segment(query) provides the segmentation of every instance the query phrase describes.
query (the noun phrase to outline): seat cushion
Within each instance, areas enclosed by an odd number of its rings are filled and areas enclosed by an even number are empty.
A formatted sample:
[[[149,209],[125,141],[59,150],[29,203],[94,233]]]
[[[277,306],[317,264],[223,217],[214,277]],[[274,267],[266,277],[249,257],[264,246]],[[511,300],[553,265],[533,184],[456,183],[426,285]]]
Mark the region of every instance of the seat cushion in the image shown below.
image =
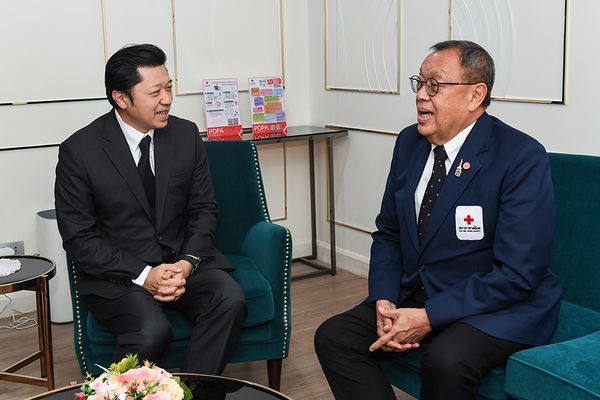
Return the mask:
[[[244,328],[260,326],[274,319],[274,302],[271,287],[261,274],[253,261],[246,257],[230,255],[225,255],[234,266],[237,269],[230,274],[240,285],[243,288],[248,309],[248,315],[244,323]],[[115,340],[114,336],[88,312],[87,327],[88,336],[93,343],[100,344],[114,344]],[[168,310],[166,314],[173,328],[173,341],[189,339],[191,332],[191,324],[183,315],[176,311]],[[266,330],[270,333],[270,328]],[[257,335],[253,334],[253,339]]]
[[[516,353],[510,357],[507,366],[507,372],[506,390],[508,394],[520,400],[575,400],[600,399],[600,381],[599,377],[600,357],[600,332],[596,332],[583,337],[562,342],[534,348]]]
[[[600,331],[600,312],[566,301],[562,301],[559,316],[559,324],[550,342],[557,343],[581,337],[595,332]]]

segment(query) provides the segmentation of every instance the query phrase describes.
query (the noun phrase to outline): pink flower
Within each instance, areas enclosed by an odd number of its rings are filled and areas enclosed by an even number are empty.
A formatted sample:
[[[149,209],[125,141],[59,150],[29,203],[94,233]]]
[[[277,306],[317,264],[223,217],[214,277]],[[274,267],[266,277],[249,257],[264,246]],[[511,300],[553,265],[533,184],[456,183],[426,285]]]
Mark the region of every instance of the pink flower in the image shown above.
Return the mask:
[[[132,366],[127,369],[127,365],[122,365],[120,369],[114,369],[107,370],[96,379],[86,381],[85,385],[87,389],[75,395],[75,400],[138,400],[142,399],[153,400],[180,400],[184,398],[183,390],[177,381],[173,379],[171,374],[164,370],[156,366],[146,363],[141,367],[137,367],[137,359],[129,356],[121,362],[133,361]],[[87,395],[85,393],[94,393]]]
[[[160,368],[154,369],[149,368],[144,366],[136,369],[131,369],[123,374],[119,375],[119,381],[125,384],[129,385],[133,382],[141,383],[145,381],[156,381],[160,379],[160,371],[162,371]]]

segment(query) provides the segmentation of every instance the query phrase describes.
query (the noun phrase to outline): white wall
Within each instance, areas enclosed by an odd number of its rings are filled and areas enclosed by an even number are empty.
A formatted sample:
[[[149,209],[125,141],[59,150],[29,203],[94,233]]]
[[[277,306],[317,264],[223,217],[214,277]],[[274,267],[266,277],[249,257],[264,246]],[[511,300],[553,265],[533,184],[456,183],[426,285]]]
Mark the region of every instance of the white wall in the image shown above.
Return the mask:
[[[283,0],[283,45],[286,89],[285,102],[289,125],[328,124],[391,132],[397,132],[415,121],[414,95],[408,85],[408,77],[417,72],[426,51],[432,44],[448,38],[448,2],[433,0],[402,0],[400,20],[400,94],[377,94],[325,90],[324,0]],[[600,138],[596,121],[599,103],[600,81],[597,77],[600,58],[594,44],[600,33],[596,18],[600,13],[600,3],[595,0],[570,0],[567,52],[567,105],[557,105],[493,102],[488,112],[538,138],[550,151],[600,155]],[[337,226],[338,265],[362,274],[367,274],[371,238],[363,230],[372,231],[388,169],[395,136],[351,129],[349,137],[335,140],[336,220],[360,229]],[[57,147],[0,152],[0,243],[24,239],[26,253],[37,253],[35,212],[53,207],[53,186]],[[285,145],[270,145],[259,148],[272,217],[282,216],[285,210],[284,183],[287,182],[287,219],[279,222],[292,230],[295,256],[309,252],[310,231],[307,158],[307,147],[302,141]],[[94,101],[14,106],[0,106],[0,142],[7,146],[23,144],[47,144],[46,138],[64,138],[109,109],[108,102]],[[317,146],[317,183],[319,252],[323,259],[328,260],[328,230],[326,210],[326,152],[323,143]],[[204,129],[203,98],[199,95],[175,97],[173,113],[193,121]],[[107,32],[112,46],[118,46],[120,32]],[[248,110],[248,94],[241,93],[241,110]],[[14,76],[22,85],[27,85],[27,76]],[[11,13],[11,1],[4,5],[3,13]],[[148,24],[148,37],[154,38],[153,24]],[[32,55],[30,62],[36,62],[44,69],[44,60],[38,60]],[[167,46],[168,58],[174,59],[172,47]],[[285,150],[286,168],[285,182],[282,165]],[[41,32],[22,31],[22,35],[37,35]],[[249,125],[248,114],[243,111],[245,127]],[[146,37],[137,30],[137,37]],[[531,65],[533,69],[545,66]]]
[[[408,84],[408,77],[417,73],[428,48],[435,43],[449,38],[448,2],[432,0],[405,0],[401,2],[400,29],[400,94],[382,94],[324,90],[325,49],[324,6],[322,1],[309,1],[309,19],[312,23],[309,33],[312,124],[327,124],[397,133],[406,126],[415,123],[415,98]],[[600,156],[600,130],[597,121],[599,107],[600,79],[597,79],[600,57],[594,45],[600,34],[600,25],[595,21],[600,12],[600,2],[593,0],[569,0],[567,35],[566,104],[536,104],[493,101],[488,112],[536,138],[550,151]],[[336,193],[336,220],[361,229],[356,229],[338,225],[336,231],[340,267],[349,269],[362,275],[367,275],[371,239],[369,234],[362,232],[362,228],[374,229],[374,220],[378,212],[395,136],[351,129],[348,139],[338,139],[335,149]],[[320,248],[320,255],[328,260],[327,241],[329,229],[323,214],[320,219],[319,236],[324,239]],[[324,193],[319,196],[321,210],[325,210]],[[544,65],[530,65],[533,70],[544,69]],[[327,155],[322,146],[321,160]],[[531,21],[531,29],[535,29],[535,21]]]
[[[24,240],[26,254],[38,253],[36,233],[36,215],[38,211],[54,208],[53,187],[58,147],[0,151],[0,243]],[[302,255],[309,251],[310,236],[307,153],[307,145],[301,141],[285,145],[278,144],[258,146],[262,169],[266,171],[265,182],[267,198],[273,218],[288,216],[277,222],[290,228],[294,239],[294,255]],[[0,147],[31,146],[58,143],[111,108],[106,100],[0,106]],[[288,125],[305,125],[311,122],[308,77],[309,50],[307,32],[309,28],[307,2],[294,0],[283,2],[282,34],[286,91],[285,98]],[[106,24],[109,54],[127,43],[148,41],[161,44],[167,55],[171,67],[174,57],[170,27],[171,16],[169,12],[163,12],[164,4],[147,12],[151,17],[150,21],[135,22],[135,8],[119,1],[110,0],[107,11],[127,20],[132,17],[136,30],[122,29],[122,24]],[[199,95],[175,96],[172,114],[192,120],[204,131],[205,127],[203,96]],[[11,310],[28,311],[35,307],[31,292],[20,292],[9,296],[14,300],[0,317],[10,315]],[[240,100],[244,126],[249,127],[249,97],[247,92],[241,92]],[[39,62],[39,68],[45,68],[44,61],[33,58],[22,62]],[[14,79],[26,85],[28,76],[15,76]],[[22,35],[41,35],[41,31],[23,31]],[[3,13],[11,13],[11,2],[4,5]],[[6,304],[8,299],[0,298],[0,311]],[[90,6],[99,7],[100,0],[90,2]],[[156,29],[163,31],[163,37],[156,37]],[[10,35],[0,27],[0,32],[5,38]],[[249,32],[233,32],[238,35],[247,35]],[[174,78],[174,68],[170,67],[170,74]],[[282,163],[286,159],[286,176]],[[73,57],[77,56],[77,49],[73,49]],[[103,76],[95,77],[89,78],[103,80]],[[287,181],[287,200],[284,186]],[[122,13],[131,13],[128,19]],[[252,71],[259,76],[266,74]],[[142,29],[148,29],[145,35]],[[122,9],[115,8],[122,4]]]

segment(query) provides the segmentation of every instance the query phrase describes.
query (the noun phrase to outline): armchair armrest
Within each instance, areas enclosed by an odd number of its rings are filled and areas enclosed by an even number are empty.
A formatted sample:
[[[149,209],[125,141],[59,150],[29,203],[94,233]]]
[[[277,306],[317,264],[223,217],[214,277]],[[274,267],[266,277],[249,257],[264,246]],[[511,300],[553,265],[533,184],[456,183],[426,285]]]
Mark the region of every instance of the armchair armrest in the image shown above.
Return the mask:
[[[266,221],[262,221],[253,225],[248,231],[242,243],[241,250],[241,255],[252,259],[263,276],[269,283],[272,289],[275,317],[271,325],[273,339],[281,341],[282,347],[281,358],[286,358],[289,350],[291,331],[291,303],[290,299],[291,283],[292,242],[289,230],[281,226]]]
[[[595,399],[600,397],[600,382],[598,378],[598,367],[600,363],[600,331],[588,335],[563,342],[546,345],[518,352],[511,356],[507,364],[506,392],[515,398],[524,399]]]
[[[261,273],[271,286],[275,288],[281,285],[289,286],[291,278],[291,259],[292,245],[291,236],[289,230],[279,225],[264,221],[260,221],[253,225],[247,232],[243,240],[241,248],[241,255],[252,259],[256,264]]]

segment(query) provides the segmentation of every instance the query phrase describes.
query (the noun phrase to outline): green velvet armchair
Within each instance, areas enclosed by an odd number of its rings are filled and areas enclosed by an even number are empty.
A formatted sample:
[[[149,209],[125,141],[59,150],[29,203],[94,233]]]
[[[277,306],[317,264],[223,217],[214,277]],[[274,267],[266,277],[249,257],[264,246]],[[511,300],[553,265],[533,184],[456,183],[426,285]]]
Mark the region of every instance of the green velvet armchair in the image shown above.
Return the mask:
[[[256,148],[252,143],[241,141],[204,142],[211,170],[215,194],[219,207],[219,219],[216,236],[216,246],[236,268],[232,275],[244,290],[248,309],[248,313],[240,339],[230,362],[266,360],[269,386],[277,390],[280,385],[282,361],[288,355],[291,330],[290,290],[292,241],[289,230],[281,226],[271,223],[266,202]],[[102,372],[97,365],[106,366],[111,364],[115,339],[88,311],[77,290],[77,267],[68,256],[67,260],[73,307],[75,353],[82,373],[96,375]],[[191,325],[183,315],[173,311],[168,313],[173,329],[173,340],[160,363],[163,368],[176,368],[181,364],[191,331]]]

